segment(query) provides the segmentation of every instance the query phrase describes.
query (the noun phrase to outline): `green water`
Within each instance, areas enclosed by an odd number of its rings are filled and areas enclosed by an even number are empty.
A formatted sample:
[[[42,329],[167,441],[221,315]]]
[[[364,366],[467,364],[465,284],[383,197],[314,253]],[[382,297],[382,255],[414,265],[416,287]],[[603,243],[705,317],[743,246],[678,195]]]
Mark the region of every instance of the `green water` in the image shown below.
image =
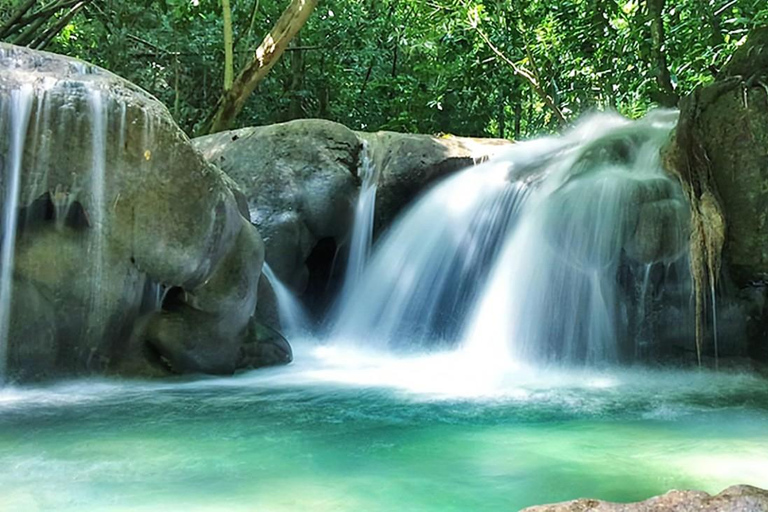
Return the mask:
[[[472,388],[480,374],[430,373],[424,361],[411,364],[327,365],[311,361],[291,367],[257,372],[233,378],[164,383],[80,381],[45,387],[0,389],[0,511],[181,510],[185,511],[511,511],[530,505],[587,496],[619,501],[635,501],[675,488],[699,488],[714,493],[731,484],[744,483],[768,487],[768,382],[754,376],[688,372],[655,372],[630,370],[596,373],[535,372]],[[430,385],[419,386],[411,373],[420,367]],[[460,388],[462,379],[473,393],[440,392]],[[439,385],[441,378],[455,387]]]

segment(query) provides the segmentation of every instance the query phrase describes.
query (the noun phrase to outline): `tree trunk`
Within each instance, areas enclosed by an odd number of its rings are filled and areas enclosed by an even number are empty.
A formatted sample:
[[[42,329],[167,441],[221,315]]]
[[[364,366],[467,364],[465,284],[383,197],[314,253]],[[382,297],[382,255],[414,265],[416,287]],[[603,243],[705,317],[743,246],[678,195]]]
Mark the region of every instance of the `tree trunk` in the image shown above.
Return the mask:
[[[651,51],[653,62],[655,67],[656,81],[661,94],[657,99],[660,104],[664,106],[671,107],[676,106],[678,99],[671,82],[671,78],[667,63],[665,51],[665,33],[662,15],[665,3],[665,0],[646,0],[651,18],[651,25],[650,25],[652,44]]]
[[[291,80],[289,88],[290,92],[290,101],[288,111],[288,120],[298,119],[304,117],[301,91],[303,87],[304,75],[304,52],[299,49],[291,52],[290,58]],[[294,48],[300,48],[300,36],[296,36]]]
[[[42,51],[67,25],[76,14],[91,1],[89,0],[82,0],[71,8],[56,24],[51,27],[42,35],[30,45],[30,46]]]
[[[253,58],[240,73],[229,90],[220,97],[210,123],[209,134],[229,129],[237,115],[241,112],[247,100],[258,84],[268,73],[285,51],[289,43],[304,25],[317,4],[319,0],[292,0],[273,28],[258,47]]]
[[[223,89],[225,93],[231,89],[233,84],[234,78],[233,40],[233,35],[231,9],[229,0],[221,0],[223,24],[223,36],[225,59]]]

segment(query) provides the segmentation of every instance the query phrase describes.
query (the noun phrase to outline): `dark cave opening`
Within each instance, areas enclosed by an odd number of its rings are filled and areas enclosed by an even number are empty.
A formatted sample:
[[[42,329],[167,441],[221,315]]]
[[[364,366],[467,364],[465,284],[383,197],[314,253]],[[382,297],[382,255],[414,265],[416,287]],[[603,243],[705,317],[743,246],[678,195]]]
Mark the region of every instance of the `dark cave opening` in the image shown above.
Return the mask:
[[[307,286],[302,299],[310,315],[316,320],[322,322],[332,305],[343,285],[345,258],[341,251],[343,247],[339,247],[335,239],[330,236],[319,240],[305,262],[309,273]]]

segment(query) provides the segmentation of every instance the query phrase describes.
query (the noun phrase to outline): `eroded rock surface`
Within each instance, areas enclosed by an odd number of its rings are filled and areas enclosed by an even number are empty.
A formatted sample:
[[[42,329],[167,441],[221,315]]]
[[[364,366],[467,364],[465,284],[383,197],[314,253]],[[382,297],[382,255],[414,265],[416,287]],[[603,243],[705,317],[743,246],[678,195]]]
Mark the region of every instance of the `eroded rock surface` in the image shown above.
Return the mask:
[[[691,220],[692,220],[690,261],[696,303],[696,329],[700,349],[704,355],[714,355],[714,338],[708,317],[718,314],[725,303],[742,312],[740,322],[742,337],[748,343],[751,357],[768,360],[768,344],[764,343],[768,331],[768,27],[753,31],[712,83],[698,88],[681,102],[680,121],[673,138],[663,152],[667,168],[679,177],[691,204]],[[720,339],[735,339],[733,331],[719,332]],[[716,301],[718,313],[713,313],[709,305]],[[711,296],[713,288],[717,292],[714,300]]]

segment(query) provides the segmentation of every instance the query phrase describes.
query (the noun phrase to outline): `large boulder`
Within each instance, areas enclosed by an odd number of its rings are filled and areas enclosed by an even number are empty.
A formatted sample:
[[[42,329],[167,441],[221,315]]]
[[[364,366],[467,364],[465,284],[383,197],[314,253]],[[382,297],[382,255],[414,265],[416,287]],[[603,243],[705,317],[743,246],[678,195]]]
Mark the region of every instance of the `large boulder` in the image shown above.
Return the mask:
[[[591,499],[581,499],[564,503],[530,507],[520,512],[768,512],[768,491],[746,485],[730,487],[714,497],[702,491],[671,491],[666,494],[641,502],[624,504],[607,502]]]
[[[327,301],[312,295],[330,296],[336,288],[346,254],[365,162],[372,164],[377,183],[374,229],[377,233],[386,229],[398,213],[434,182],[452,172],[484,160],[507,145],[508,141],[444,137],[386,132],[370,133],[354,132],[340,124],[324,120],[308,119],[267,126],[246,128],[193,139],[194,146],[210,161],[225,171],[245,193],[252,220],[263,236],[266,246],[266,260],[278,278],[297,293],[307,293],[311,302],[327,307]],[[259,309],[263,317],[274,322],[274,297],[268,289],[261,288]]]
[[[244,345],[255,341],[249,337],[263,253],[262,239],[240,210],[234,183],[196,152],[163,105],[141,89],[108,72],[75,59],[0,44],[0,163],[2,167],[3,224],[18,229],[12,282],[0,305],[14,304],[8,315],[8,373],[19,378],[40,378],[56,374],[119,372],[134,374],[161,374],[173,372],[230,372],[240,366],[258,366],[259,362],[243,361]],[[163,309],[147,300],[146,290],[175,289],[173,309]],[[189,338],[189,331],[199,332],[203,323],[208,337]],[[3,237],[4,246],[14,239],[10,230]],[[174,330],[157,325],[169,323],[182,326]]]
[[[715,83],[697,90],[683,102],[681,116],[681,129],[688,133],[679,133],[675,142],[682,146],[679,151],[701,152],[708,162],[715,196],[723,212],[727,227],[724,250],[724,257],[731,276],[741,285],[753,282],[768,282],[768,85],[768,27],[750,34],[748,42],[734,56],[730,64],[723,69]]]
[[[320,239],[331,238],[341,245],[349,233],[357,190],[357,169],[362,143],[354,133],[340,124],[319,120],[304,120],[269,126],[245,128],[194,139],[193,144],[210,161],[226,172],[244,191],[249,207],[251,220],[259,229],[267,246],[266,260],[275,273],[289,286],[297,290],[303,290],[307,283],[309,275],[305,262]]]

